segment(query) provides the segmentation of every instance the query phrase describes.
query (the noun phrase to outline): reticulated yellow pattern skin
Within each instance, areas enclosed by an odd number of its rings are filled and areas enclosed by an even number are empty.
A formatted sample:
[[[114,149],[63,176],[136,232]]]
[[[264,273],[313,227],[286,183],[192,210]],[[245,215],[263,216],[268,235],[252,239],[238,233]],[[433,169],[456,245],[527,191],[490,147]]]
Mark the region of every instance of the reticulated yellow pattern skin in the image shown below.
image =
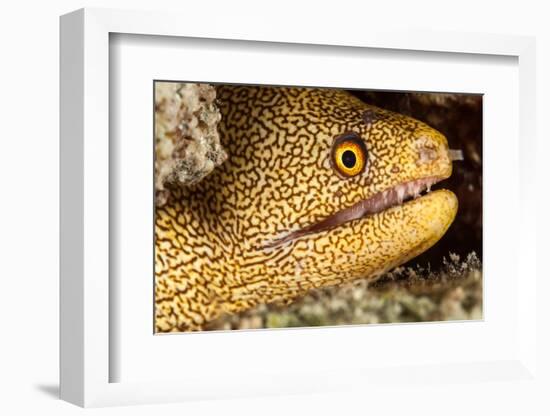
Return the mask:
[[[451,191],[440,190],[370,216],[344,223],[333,228],[301,237],[278,246],[270,246],[270,242],[312,224],[394,186],[421,178],[450,176],[452,168],[445,136],[417,120],[368,105],[344,91],[331,89],[227,86],[218,86],[217,91],[222,120],[219,126],[222,143],[228,154],[228,160],[201,182],[193,186],[173,190],[174,199],[156,211],[155,226],[155,332],[202,330],[205,324],[223,314],[241,311],[262,303],[289,302],[313,288],[344,283],[356,279],[375,279],[386,271],[420,254],[438,241],[452,223],[459,203]],[[361,174],[346,178],[336,172],[331,158],[334,139],[351,131],[363,140],[367,150],[367,162]]]

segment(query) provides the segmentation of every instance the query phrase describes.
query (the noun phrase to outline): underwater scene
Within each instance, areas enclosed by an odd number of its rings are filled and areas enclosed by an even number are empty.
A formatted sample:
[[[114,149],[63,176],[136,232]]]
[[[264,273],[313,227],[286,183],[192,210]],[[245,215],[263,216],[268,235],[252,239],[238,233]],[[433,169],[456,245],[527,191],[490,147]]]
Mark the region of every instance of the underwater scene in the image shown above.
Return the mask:
[[[304,87],[236,85],[154,81],[155,204],[155,274],[154,279],[155,333],[419,322],[482,320],[482,94],[471,94],[383,91]]]

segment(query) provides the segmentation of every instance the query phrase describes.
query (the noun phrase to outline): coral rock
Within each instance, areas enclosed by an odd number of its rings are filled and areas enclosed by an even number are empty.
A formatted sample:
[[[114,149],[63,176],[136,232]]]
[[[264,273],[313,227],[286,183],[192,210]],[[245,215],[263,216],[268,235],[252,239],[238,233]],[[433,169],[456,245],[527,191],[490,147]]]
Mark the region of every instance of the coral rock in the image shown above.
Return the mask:
[[[194,184],[200,181],[227,158],[226,154],[220,143],[217,127],[221,117],[215,102],[216,92],[213,86],[205,84],[201,84],[166,82],[155,82],[155,141],[156,145],[155,174],[156,203],[160,206],[166,202],[170,195],[169,190],[171,186],[186,186]]]

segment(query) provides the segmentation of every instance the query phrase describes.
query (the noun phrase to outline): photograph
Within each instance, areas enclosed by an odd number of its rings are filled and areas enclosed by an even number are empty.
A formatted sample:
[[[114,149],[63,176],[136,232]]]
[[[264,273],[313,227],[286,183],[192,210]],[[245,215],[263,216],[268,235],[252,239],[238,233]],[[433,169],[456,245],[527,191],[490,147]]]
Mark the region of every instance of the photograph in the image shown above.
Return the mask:
[[[241,85],[156,79],[154,86],[154,197],[154,334],[238,330],[476,320],[483,320],[482,225],[483,95],[447,92],[366,90],[307,86]]]

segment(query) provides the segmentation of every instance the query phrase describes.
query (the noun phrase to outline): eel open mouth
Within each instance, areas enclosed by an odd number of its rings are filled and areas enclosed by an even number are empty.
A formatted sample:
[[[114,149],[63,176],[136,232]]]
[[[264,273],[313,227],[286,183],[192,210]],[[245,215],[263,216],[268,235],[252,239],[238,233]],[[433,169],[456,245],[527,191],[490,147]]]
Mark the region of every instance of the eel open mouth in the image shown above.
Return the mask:
[[[362,200],[347,208],[341,210],[325,218],[320,221],[290,233],[280,238],[270,241],[264,245],[264,248],[275,248],[298,238],[328,230],[348,222],[379,213],[385,210],[404,203],[411,199],[420,197],[424,193],[430,192],[432,186],[446,178],[442,177],[432,176],[399,184],[393,187],[378,193],[367,199]]]

